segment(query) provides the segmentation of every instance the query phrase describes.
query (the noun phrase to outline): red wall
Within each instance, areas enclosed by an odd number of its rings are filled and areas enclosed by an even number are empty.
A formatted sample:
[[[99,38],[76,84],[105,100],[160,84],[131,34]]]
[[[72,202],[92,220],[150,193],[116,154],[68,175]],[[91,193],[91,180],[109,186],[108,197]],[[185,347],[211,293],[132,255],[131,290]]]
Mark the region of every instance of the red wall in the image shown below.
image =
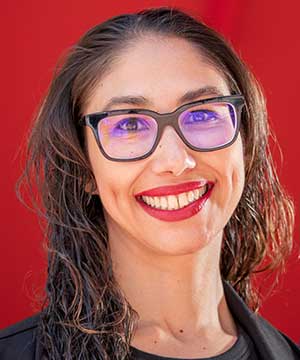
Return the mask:
[[[299,149],[300,119],[297,108],[300,79],[299,66],[300,62],[299,19],[300,4],[297,0],[284,2],[263,0],[240,1],[236,0],[154,1],[111,1],[109,7],[98,0],[83,1],[59,0],[44,1],[34,0],[17,0],[1,5],[1,33],[3,37],[1,48],[1,108],[2,120],[0,149],[2,169],[1,184],[1,241],[0,245],[1,307],[0,328],[8,325],[32,314],[36,308],[34,297],[42,292],[45,269],[45,259],[41,244],[42,238],[35,215],[24,208],[16,199],[14,192],[14,184],[20,172],[20,151],[25,140],[28,126],[33,113],[50,80],[56,62],[61,53],[79,38],[88,28],[110,16],[148,6],[175,5],[191,11],[226,35],[262,83],[266,93],[271,122],[283,151],[283,163],[277,161],[282,182],[294,199],[299,199]],[[294,253],[289,262],[285,276],[280,287],[280,291],[265,302],[262,311],[263,315],[275,325],[295,340],[300,342],[300,331],[299,327],[300,309],[298,299],[300,295],[299,264]],[[295,243],[299,241],[299,218],[296,223]],[[276,159],[280,159],[278,150],[274,150]]]

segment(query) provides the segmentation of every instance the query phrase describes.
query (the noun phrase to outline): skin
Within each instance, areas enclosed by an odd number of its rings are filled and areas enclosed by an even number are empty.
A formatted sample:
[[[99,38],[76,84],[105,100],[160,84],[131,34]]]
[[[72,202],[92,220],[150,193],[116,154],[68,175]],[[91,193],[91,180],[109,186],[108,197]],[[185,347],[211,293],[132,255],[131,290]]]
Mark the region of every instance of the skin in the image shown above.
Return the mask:
[[[147,159],[123,163],[107,160],[100,152],[91,130],[86,127],[85,133],[89,158],[95,178],[98,192],[104,206],[115,276],[127,299],[140,316],[138,325],[131,344],[144,351],[170,357],[207,357],[220,354],[232,346],[237,337],[237,330],[224,296],[219,266],[223,230],[239,201],[244,185],[244,166],[242,142],[240,137],[228,148],[211,152],[196,152],[186,146],[171,127],[167,127],[155,152]],[[85,114],[104,110],[108,101],[115,96],[142,96],[147,100],[142,104],[114,104],[108,109],[135,108],[146,108],[162,113],[172,111],[182,104],[177,101],[186,92],[208,86],[216,87],[222,95],[230,95],[224,76],[184,39],[158,37],[153,35],[140,39],[121,53],[110,72],[103,77],[83,108]],[[134,196],[138,192],[160,186],[183,183],[204,178],[215,183],[211,196],[199,213],[185,220],[169,223],[151,217],[138,204]],[[187,157],[192,158],[196,164],[195,168],[185,170],[177,177]],[[216,96],[213,92],[192,100]]]

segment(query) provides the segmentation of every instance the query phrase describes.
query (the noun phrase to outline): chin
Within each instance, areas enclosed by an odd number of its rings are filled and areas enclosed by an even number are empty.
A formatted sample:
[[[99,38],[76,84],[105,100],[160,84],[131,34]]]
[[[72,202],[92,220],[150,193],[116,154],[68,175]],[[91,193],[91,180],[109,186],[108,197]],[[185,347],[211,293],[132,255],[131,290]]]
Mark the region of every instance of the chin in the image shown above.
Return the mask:
[[[164,253],[167,255],[186,255],[195,253],[200,251],[206,248],[211,244],[218,243],[221,247],[221,241],[219,241],[222,236],[218,236],[219,232],[203,231],[196,231],[190,232],[169,232],[164,235],[162,231],[159,236],[155,236],[155,244],[152,240],[149,244],[149,239],[147,242],[152,249],[154,249],[161,254]]]

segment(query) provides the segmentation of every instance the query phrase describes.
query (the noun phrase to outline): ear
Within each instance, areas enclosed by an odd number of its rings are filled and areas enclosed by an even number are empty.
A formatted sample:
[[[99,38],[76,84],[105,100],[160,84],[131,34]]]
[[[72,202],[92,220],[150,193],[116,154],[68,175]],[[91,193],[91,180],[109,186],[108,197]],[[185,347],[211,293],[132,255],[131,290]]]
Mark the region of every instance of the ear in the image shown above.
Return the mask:
[[[98,189],[96,185],[94,180],[90,180],[90,181],[86,183],[84,188],[85,192],[86,192],[92,195],[99,195]]]

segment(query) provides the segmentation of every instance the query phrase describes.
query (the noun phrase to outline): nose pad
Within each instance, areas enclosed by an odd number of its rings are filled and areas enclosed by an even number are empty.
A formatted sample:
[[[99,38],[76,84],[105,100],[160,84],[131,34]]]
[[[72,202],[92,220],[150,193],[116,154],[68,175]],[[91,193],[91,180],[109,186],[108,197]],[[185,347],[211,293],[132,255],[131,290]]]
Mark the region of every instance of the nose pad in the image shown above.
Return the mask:
[[[166,126],[163,133],[156,150],[153,155],[152,168],[153,171],[158,174],[159,173],[167,172],[177,176],[181,175],[187,168],[193,168],[196,166],[196,162],[194,158],[187,152],[187,148],[183,141],[172,127]]]

